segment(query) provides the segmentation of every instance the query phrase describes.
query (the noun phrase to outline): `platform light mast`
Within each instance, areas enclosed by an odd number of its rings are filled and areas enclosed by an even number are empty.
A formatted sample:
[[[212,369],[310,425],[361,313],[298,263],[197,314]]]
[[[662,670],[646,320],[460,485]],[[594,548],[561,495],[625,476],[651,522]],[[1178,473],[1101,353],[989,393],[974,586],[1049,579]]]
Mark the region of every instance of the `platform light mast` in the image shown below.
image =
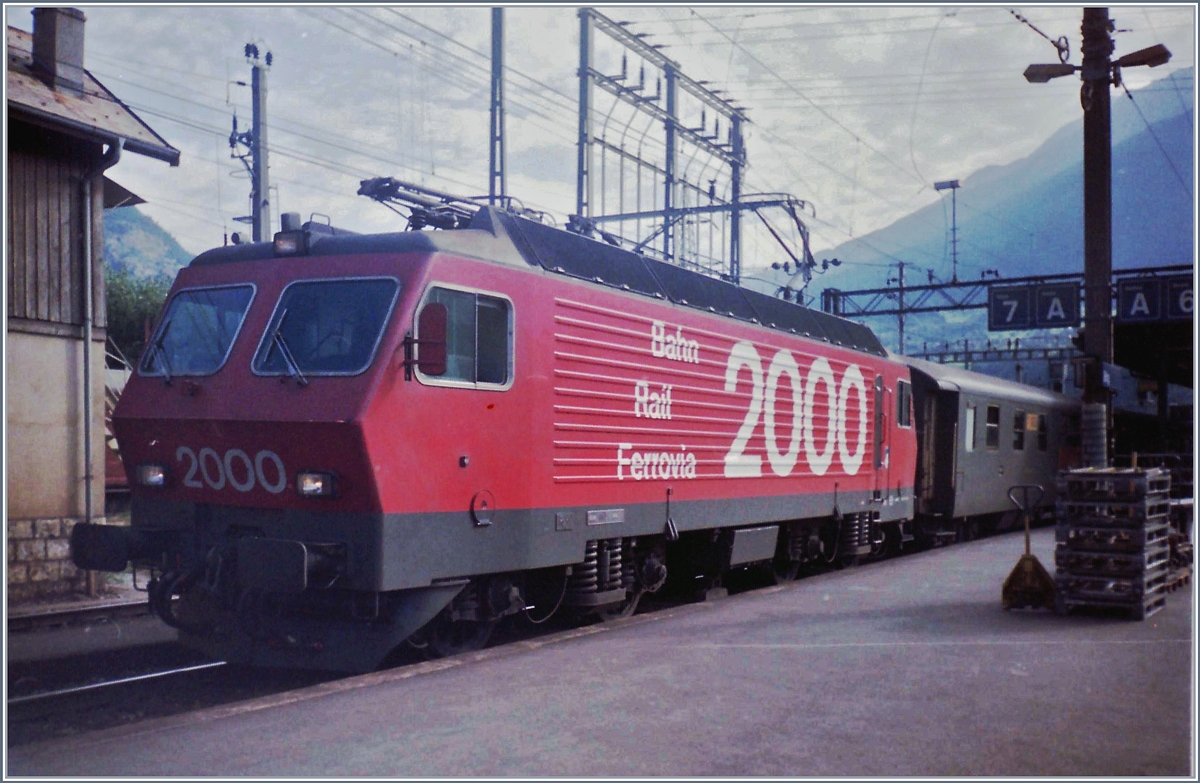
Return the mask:
[[[952,283],[957,283],[957,241],[956,218],[956,191],[960,187],[958,179],[938,182],[933,183],[935,190],[939,192],[948,189],[952,191],[952,214],[951,237],[952,263]]]

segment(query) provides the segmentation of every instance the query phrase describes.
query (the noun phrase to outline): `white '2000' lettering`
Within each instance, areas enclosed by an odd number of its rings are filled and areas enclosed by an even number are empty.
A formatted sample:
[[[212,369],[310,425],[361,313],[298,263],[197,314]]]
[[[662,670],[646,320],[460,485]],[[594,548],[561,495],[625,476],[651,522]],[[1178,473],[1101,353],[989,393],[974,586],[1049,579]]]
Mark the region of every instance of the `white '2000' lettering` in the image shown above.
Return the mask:
[[[761,458],[756,455],[746,455],[744,451],[761,415],[764,397],[762,364],[761,359],[753,344],[748,341],[739,341],[731,350],[726,369],[724,391],[734,393],[741,367],[745,366],[751,371],[752,387],[750,404],[742,423],[729,450],[724,459],[726,477],[761,477]]]
[[[187,446],[179,446],[175,455],[177,462],[186,462],[186,472],[182,482],[185,487],[200,489],[206,485],[214,490],[222,490],[227,484],[240,492],[250,492],[256,484],[272,494],[278,494],[286,488],[287,476],[282,460],[271,450],[258,451],[253,460],[242,449],[229,449],[223,456],[210,447],[202,447],[198,454]],[[197,478],[198,474],[204,478],[203,483]]]
[[[751,394],[748,409],[724,459],[726,478],[762,476],[761,457],[744,452],[762,416],[767,454],[773,472],[779,476],[789,476],[798,460],[801,440],[810,470],[816,475],[824,475],[832,464],[835,450],[846,474],[856,475],[865,456],[868,420],[866,406],[867,397],[864,378],[858,365],[848,365],[839,385],[829,362],[825,357],[817,358],[809,368],[803,385],[799,368],[790,351],[783,349],[775,354],[767,370],[765,384],[761,358],[751,342],[744,340],[734,344],[727,361],[724,390],[731,393],[736,390],[741,367],[749,368],[751,377]],[[792,392],[792,427],[787,449],[781,452],[776,435],[776,402],[780,378],[787,375]],[[827,399],[827,435],[823,449],[818,452],[814,426],[819,390]],[[852,452],[847,435],[847,415],[851,392],[858,396],[857,438]]]

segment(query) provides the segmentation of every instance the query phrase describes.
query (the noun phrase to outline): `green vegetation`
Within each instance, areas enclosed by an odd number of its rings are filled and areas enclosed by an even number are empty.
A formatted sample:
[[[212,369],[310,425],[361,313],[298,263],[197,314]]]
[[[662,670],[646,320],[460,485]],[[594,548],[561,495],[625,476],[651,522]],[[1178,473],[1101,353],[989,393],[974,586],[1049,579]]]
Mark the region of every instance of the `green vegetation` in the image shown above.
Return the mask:
[[[171,285],[171,280],[163,275],[145,278],[138,277],[128,271],[106,266],[106,287],[108,335],[131,364],[136,362],[141,353],[148,335],[153,326]]]
[[[190,256],[172,236],[133,206],[105,210],[104,219],[105,278],[107,289],[107,321],[110,338],[130,363],[138,361],[148,333],[154,324],[177,270],[188,263]]]

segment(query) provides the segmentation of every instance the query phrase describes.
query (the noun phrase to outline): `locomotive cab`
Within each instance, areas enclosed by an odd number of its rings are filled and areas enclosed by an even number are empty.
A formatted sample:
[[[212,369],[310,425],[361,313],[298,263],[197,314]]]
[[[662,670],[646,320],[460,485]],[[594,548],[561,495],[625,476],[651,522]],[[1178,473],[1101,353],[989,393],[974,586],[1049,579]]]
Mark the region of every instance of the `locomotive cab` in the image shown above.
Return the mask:
[[[446,375],[446,305],[435,304],[422,309],[420,365],[413,363],[413,307],[433,247],[420,233],[399,235],[386,253],[338,254],[336,244],[356,241],[350,236],[312,236],[310,225],[302,243],[289,243],[286,231],[275,242],[226,247],[202,254],[180,273],[112,420],[132,488],[132,527],[78,525],[72,539],[73,559],[83,569],[124,570],[130,562],[151,569],[150,602],[163,618],[180,629],[186,641],[232,660],[259,661],[258,646],[283,645],[308,656],[310,667],[364,669],[431,618],[463,587],[464,579],[403,594],[410,585],[383,571],[379,555],[385,523],[376,474],[380,457],[365,431],[374,395],[401,385],[414,368],[432,378]],[[309,635],[269,631],[231,646],[230,619],[256,600],[275,604],[266,614],[286,612],[300,605],[313,622]],[[357,618],[375,645],[338,645],[326,622],[337,617]],[[314,238],[334,247],[327,255]]]
[[[177,277],[158,322],[114,413],[113,426],[132,486],[131,528],[83,523],[73,530],[72,558],[81,569],[121,571],[130,564],[151,570],[150,605],[188,644],[232,662],[367,672],[423,627],[419,642],[444,653],[481,642],[497,618],[527,609],[525,598],[542,588],[536,573],[517,586],[506,573],[587,559],[582,544],[537,552],[526,540],[457,544],[466,531],[487,531],[498,504],[532,506],[518,491],[528,483],[510,459],[511,445],[529,432],[530,409],[513,404],[516,311],[509,295],[529,266],[485,210],[468,230],[357,236],[312,225],[276,234],[275,241],[218,248],[197,256]],[[611,590],[610,599],[620,604],[626,590]],[[559,591],[561,578],[544,592]],[[481,414],[494,423],[480,428]]]

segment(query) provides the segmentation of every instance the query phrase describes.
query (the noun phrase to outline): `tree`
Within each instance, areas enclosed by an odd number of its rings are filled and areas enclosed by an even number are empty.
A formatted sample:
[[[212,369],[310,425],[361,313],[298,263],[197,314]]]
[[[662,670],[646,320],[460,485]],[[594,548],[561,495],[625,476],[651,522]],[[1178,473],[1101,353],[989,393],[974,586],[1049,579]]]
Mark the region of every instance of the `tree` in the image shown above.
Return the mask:
[[[152,329],[171,285],[171,280],[164,276],[140,278],[127,271],[105,266],[108,336],[130,363],[136,362],[144,346],[148,332]]]

